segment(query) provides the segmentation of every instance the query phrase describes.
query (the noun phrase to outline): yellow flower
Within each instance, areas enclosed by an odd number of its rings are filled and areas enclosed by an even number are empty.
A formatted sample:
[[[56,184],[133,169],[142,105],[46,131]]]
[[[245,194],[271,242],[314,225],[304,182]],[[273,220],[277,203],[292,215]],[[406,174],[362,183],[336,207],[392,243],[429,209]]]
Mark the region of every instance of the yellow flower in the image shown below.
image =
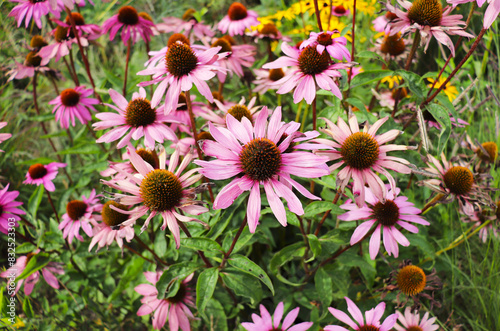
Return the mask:
[[[450,102],[454,100],[458,95],[458,91],[455,86],[453,86],[448,82],[445,87],[442,91],[447,95]],[[445,82],[446,78],[441,76],[438,82],[436,83],[434,88],[437,89]],[[427,78],[427,79],[430,83],[428,86],[430,89],[435,81],[435,79],[431,78]]]
[[[397,84],[399,85],[400,81],[401,83],[402,77],[398,75],[396,76],[390,76],[384,77],[381,81],[381,83],[387,83],[390,89],[392,89],[396,83]]]

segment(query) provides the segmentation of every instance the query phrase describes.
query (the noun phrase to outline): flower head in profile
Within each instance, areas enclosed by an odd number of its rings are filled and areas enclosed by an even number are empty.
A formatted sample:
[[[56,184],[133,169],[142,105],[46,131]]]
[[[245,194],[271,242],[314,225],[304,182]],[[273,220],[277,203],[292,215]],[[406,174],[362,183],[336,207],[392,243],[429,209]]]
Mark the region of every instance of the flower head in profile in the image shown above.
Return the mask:
[[[138,92],[134,92],[130,103],[119,93],[113,89],[109,89],[109,93],[112,100],[116,106],[109,104],[104,104],[117,111],[118,114],[109,112],[99,113],[95,116],[102,121],[93,124],[94,130],[101,130],[110,128],[114,128],[106,133],[97,140],[97,143],[112,142],[121,138],[116,147],[121,148],[127,145],[131,139],[138,140],[144,136],[144,145],[149,148],[154,148],[156,142],[163,143],[164,140],[176,141],[177,137],[173,131],[164,123],[169,122],[177,122],[170,116],[165,116],[162,107],[156,109],[146,97],[146,93],[145,89],[141,87]]]
[[[66,212],[62,217],[62,222],[59,224],[58,228],[63,231],[63,238],[68,240],[70,245],[75,237],[80,241],[83,241],[83,237],[79,233],[80,228],[90,237],[92,237],[92,224],[96,224],[94,212],[101,213],[102,205],[96,195],[95,189],[93,189],[89,195],[88,198],[82,195],[82,200],[73,200],[67,203]]]
[[[151,21],[142,17],[134,7],[130,6],[124,6],[119,9],[118,14],[114,15],[103,23],[102,28],[104,33],[110,33],[110,40],[113,40],[117,33],[122,27],[121,38],[124,44],[126,44],[130,38],[133,45],[139,38],[139,36],[146,42],[148,42],[153,34],[152,28],[155,24]]]
[[[243,96],[239,103],[231,105],[222,103],[216,99],[214,101],[221,113],[220,115],[208,109],[205,114],[201,114],[201,118],[202,117],[216,125],[221,126],[226,126],[226,115],[231,114],[236,120],[241,121],[243,117],[248,118],[253,124],[263,106],[255,106],[256,99],[258,98],[254,97],[246,105],[246,100]]]
[[[64,275],[64,270],[60,263],[50,262],[46,266],[26,277],[28,278],[16,280],[15,291],[16,295],[23,284],[24,284],[24,292],[28,297],[32,292],[34,287],[40,279],[40,271],[44,279],[52,288],[59,289],[59,282],[54,274]],[[22,274],[29,262],[35,255],[39,253],[39,249],[24,256],[17,257],[15,265],[5,271],[0,273],[0,277],[11,279],[14,274],[16,278]]]
[[[10,183],[0,191],[0,233],[8,234],[11,227],[10,223],[14,223],[14,227],[18,227],[19,215],[23,215],[26,213],[17,207],[21,206],[23,203],[15,200],[19,195],[19,191],[8,191]]]
[[[22,79],[28,77],[33,77],[36,71],[41,73],[51,70],[47,65],[51,59],[43,58],[38,55],[38,51],[32,51],[27,54],[25,59],[23,63],[15,62],[16,67],[11,70],[6,74],[9,75],[8,81],[15,79]]]
[[[192,152],[185,156],[179,165],[179,152],[178,148],[171,156],[167,169],[166,164],[166,153],[163,147],[159,155],[159,169],[155,169],[147,162],[142,159],[132,148],[128,147],[131,163],[138,173],[124,173],[127,178],[106,181],[102,180],[104,184],[129,194],[114,193],[115,201],[126,206],[141,205],[131,211],[125,211],[111,205],[110,208],[131,216],[128,220],[120,224],[121,228],[135,223],[138,218],[150,213],[141,229],[141,232],[145,230],[154,216],[161,215],[163,219],[162,231],[168,226],[173,235],[177,248],[180,248],[180,231],[177,221],[186,222],[195,221],[203,223],[197,219],[180,214],[178,210],[191,215],[199,215],[209,210],[199,201],[195,200],[196,195],[204,189],[205,185],[195,188],[188,188],[201,179],[202,175],[196,173],[200,169],[192,169],[182,174],[194,157]],[[116,167],[116,171],[122,171]]]
[[[246,34],[255,38],[255,42],[259,39],[269,41],[277,41],[281,40],[284,41],[291,42],[291,38],[282,35],[282,34],[278,29],[274,23],[270,22],[263,24],[258,27],[254,30]]]
[[[344,60],[348,61],[352,60],[350,54],[346,46],[347,42],[346,37],[333,37],[334,34],[339,32],[337,31],[327,31],[318,33],[312,31],[309,38],[300,44],[300,51],[309,46],[315,46],[317,51],[321,55],[326,50],[331,57],[340,61]]]
[[[471,38],[474,36],[464,31],[465,22],[461,21],[462,15],[450,15],[453,8],[449,6],[443,9],[440,0],[416,0],[412,2],[401,0],[397,0],[398,4],[408,11],[405,12],[395,7],[389,2],[386,3],[387,10],[396,15],[397,17],[389,23],[391,36],[400,32],[404,35],[407,32],[420,32],[422,39],[422,43],[425,44],[424,53],[427,49],[430,41],[434,36],[437,41],[441,43],[449,48],[453,56],[455,56],[455,51],[453,43],[449,35],[458,35]]]
[[[159,31],[166,33],[185,33],[186,35],[190,34],[192,42],[196,38],[199,40],[203,40],[207,37],[212,38],[215,34],[211,26],[205,25],[203,21],[198,22],[194,15],[197,10],[190,8],[185,11],[182,18],[172,17],[167,17],[162,19],[164,23],[158,23],[156,26]]]
[[[133,289],[138,293],[144,296],[141,300],[142,305],[137,312],[138,316],[153,314],[153,328],[157,330],[162,329],[167,321],[169,322],[169,330],[174,331],[178,331],[179,327],[183,331],[191,331],[189,319],[194,319],[194,315],[190,311],[189,306],[194,308],[194,299],[193,290],[189,284],[195,274],[192,274],[185,278],[180,285],[178,292],[174,296],[163,299],[158,299],[158,293],[156,284],[164,272],[159,271],[157,272],[145,272],[144,274],[148,282],[152,284],[140,284]]]
[[[46,190],[50,192],[55,191],[55,186],[52,181],[55,179],[58,173],[58,168],[66,167],[66,163],[58,163],[54,162],[47,165],[44,165],[39,163],[31,165],[28,170],[25,181],[22,183],[26,184],[37,185],[43,184]]]
[[[316,96],[316,84],[322,89],[330,91],[338,98],[342,100],[342,93],[333,78],[341,77],[340,69],[345,69],[351,66],[350,64],[342,63],[333,64],[330,56],[328,52],[319,53],[315,45],[311,45],[300,50],[295,49],[284,42],[281,47],[286,56],[281,57],[274,61],[264,65],[263,69],[276,69],[288,66],[296,67],[281,79],[275,83],[280,87],[277,92],[279,94],[284,94],[288,93],[295,88],[294,95],[294,103],[299,103],[303,98],[310,105]]]
[[[71,12],[71,17],[75,24],[75,28],[78,34],[78,37],[81,39],[80,42],[84,41],[83,42],[82,46],[87,46],[88,44],[87,40],[94,40],[100,37],[101,33],[102,35],[101,29],[98,25],[94,24],[87,24],[83,16],[78,12]],[[53,19],[61,28],[65,28],[59,31],[61,34],[65,29],[66,33],[66,38],[76,38],[76,37],[73,31],[70,16],[68,15],[64,22],[56,19]]]
[[[281,325],[281,321],[284,311],[284,305],[281,301],[277,306],[273,316],[271,316],[267,309],[261,303],[260,307],[261,317],[256,314],[252,314],[253,323],[245,322],[241,324],[246,331],[273,331],[277,330],[286,331],[306,331],[315,323],[311,322],[303,322],[292,326],[299,313],[300,308],[298,307],[289,312],[284,319]]]
[[[130,161],[130,154],[129,149],[122,154],[122,160],[125,162],[109,162],[110,166],[109,168],[100,172],[100,175],[104,177],[111,177],[115,180],[120,179],[125,179],[129,173],[135,173],[139,172],[135,169]],[[134,149],[137,154],[146,162],[150,164],[154,169],[159,169],[159,158],[157,153],[155,149],[144,148],[139,144],[135,150],[132,146],[130,150]]]
[[[417,208],[404,196],[398,196],[400,189],[393,190],[387,185],[387,194],[383,202],[376,197],[369,188],[366,188],[365,195],[366,205],[360,208],[350,200],[341,206],[342,209],[348,210],[348,212],[338,216],[338,219],[346,221],[364,221],[356,229],[351,237],[350,244],[353,245],[362,240],[372,227],[375,225],[375,230],[370,240],[369,251],[371,259],[375,259],[379,251],[381,234],[383,234],[383,240],[384,246],[389,255],[399,256],[398,243],[404,246],[409,246],[410,242],[398,229],[396,225],[413,233],[418,233],[418,229],[413,223],[424,225],[431,224],[419,216],[421,210]]]
[[[361,311],[352,300],[345,296],[349,312],[353,318],[352,320],[347,314],[340,310],[330,307],[329,310],[333,316],[353,329],[359,331],[388,331],[392,329],[397,320],[397,314],[391,314],[381,324],[380,322],[385,310],[385,303],[381,302],[374,308],[365,312],[364,318]],[[324,328],[325,331],[349,331],[345,328],[337,325],[329,325]]]
[[[276,90],[280,88],[280,85],[277,85],[276,82],[283,78],[287,74],[289,73],[290,69],[288,68],[279,68],[275,69],[268,69],[270,70],[258,69],[254,70],[254,73],[257,79],[252,82],[256,85],[253,91],[262,95],[269,90]]]
[[[410,40],[405,40],[400,32],[392,35],[386,32],[382,37],[376,40],[376,49],[382,56],[397,60],[405,59],[409,53],[408,46],[412,44]]]
[[[121,227],[119,225],[128,220],[129,215],[120,212],[110,207],[111,205],[118,209],[128,211],[128,207],[113,201],[108,201],[102,206],[101,215],[99,216],[95,216],[96,223],[93,229],[93,233],[92,240],[89,246],[89,252],[97,243],[98,245],[97,250],[105,246],[109,246],[115,241],[122,250],[123,248],[123,242],[124,238],[129,243],[134,237],[134,230],[132,225]],[[101,220],[101,224],[97,222]]]
[[[497,144],[493,141],[489,141],[482,143],[477,142],[477,138],[474,142],[468,134],[465,141],[461,144],[469,149],[474,152],[474,158],[478,161],[474,167],[475,171],[483,172],[489,166],[495,166],[498,156],[498,148]],[[485,167],[481,167],[484,163]]]
[[[390,32],[390,27],[388,23],[397,18],[399,17],[395,14],[387,10],[386,14],[378,17],[374,20],[372,21],[374,30],[378,32],[383,32],[387,34],[391,33]]]
[[[71,120],[71,125],[75,127],[75,117],[84,125],[90,121],[91,121],[91,117],[90,110],[96,111],[93,105],[98,104],[100,100],[88,97],[93,94],[93,89],[86,89],[85,86],[79,86],[63,90],[59,96],[48,103],[55,106],[52,112],[55,113],[55,119],[60,123],[63,128],[68,128]]]
[[[12,134],[10,133],[0,133],[0,143],[1,143],[8,139],[12,137]],[[4,128],[9,123],[5,122],[0,122],[0,129]],[[0,150],[0,152],[5,152],[2,150]]]
[[[394,328],[397,331],[434,331],[439,329],[438,325],[434,324],[437,318],[435,317],[429,318],[429,312],[426,312],[420,321],[420,313],[412,313],[410,307],[406,307],[404,314],[399,311],[395,311],[398,315],[398,321],[400,324],[395,323]]]
[[[57,26],[51,33],[53,37],[55,42],[48,45],[42,47],[38,53],[39,56],[44,59],[51,59],[55,57],[56,63],[62,57],[68,55],[70,50],[73,43],[77,43],[76,37],[70,35],[70,28],[61,26]],[[80,42],[84,48],[85,47],[88,46],[88,40],[82,36],[80,36]]]
[[[386,144],[388,142],[395,139],[401,132],[395,129],[382,134],[376,134],[379,128],[387,121],[388,117],[380,119],[371,126],[365,124],[363,131],[359,131],[359,126],[356,116],[351,116],[348,126],[339,116],[337,126],[329,120],[324,119],[329,128],[321,130],[335,140],[317,139],[317,141],[333,148],[332,150],[315,152],[319,155],[324,155],[337,162],[330,166],[330,172],[344,166],[337,175],[337,179],[342,191],[346,186],[352,177],[353,185],[352,191],[355,196],[358,207],[362,207],[365,201],[365,185],[367,185],[378,200],[385,202],[387,191],[385,184],[375,172],[382,174],[388,179],[392,191],[396,190],[395,180],[386,169],[390,169],[400,173],[409,174],[412,170],[407,166],[409,162],[404,159],[387,155],[388,151],[407,150],[407,146],[402,145]]]
[[[10,0],[10,2],[15,2],[19,4],[14,7],[8,16],[13,17],[17,20],[17,26],[20,27],[24,19],[25,23],[25,27],[28,28],[32,18],[35,22],[38,28],[42,30],[42,22],[41,18],[49,14],[49,12],[56,17],[60,17],[60,12],[59,8],[52,8],[48,0],[39,0],[35,1],[31,0]]]
[[[264,190],[271,209],[278,220],[284,226],[288,225],[284,205],[280,198],[284,198],[287,202],[290,211],[298,215],[303,215],[304,211],[301,203],[297,196],[292,192],[291,187],[295,187],[301,194],[311,199],[319,199],[289,176],[293,175],[305,178],[316,178],[328,174],[328,169],[325,163],[326,158],[317,156],[312,153],[298,150],[299,146],[295,146],[295,139],[305,137],[299,130],[300,124],[295,122],[285,124],[282,120],[281,107],[277,107],[267,123],[268,112],[266,106],[260,113],[253,124],[247,117],[243,117],[241,121],[236,120],[230,113],[226,117],[226,128],[218,127],[209,122],[210,135],[216,140],[203,140],[201,147],[206,155],[218,158],[212,161],[195,160],[195,163],[203,167],[199,172],[208,178],[218,180],[228,179],[237,176],[229,184],[220,191],[213,204],[213,209],[224,209],[229,207],[237,197],[246,191],[250,191],[247,212],[247,218],[250,232],[254,233],[259,221],[261,206],[261,199],[260,186],[264,186]],[[302,149],[311,149],[306,147]]]
[[[345,8],[342,4],[336,6],[335,5],[332,7],[332,11],[331,14],[338,17],[351,15],[350,14],[350,10]]]
[[[226,33],[231,36],[240,35],[244,35],[246,29],[250,29],[251,26],[257,26],[261,23],[257,20],[258,15],[255,11],[249,10],[242,4],[238,2],[233,2],[230,6],[227,14],[218,24],[218,28],[222,33]]]
[[[498,226],[498,220],[496,215],[486,208],[481,210],[475,210],[473,216],[466,216],[460,218],[466,223],[473,223],[476,228],[482,226],[478,233],[479,237],[483,243],[487,242],[489,232],[493,237],[498,237],[500,233],[500,230]],[[484,224],[489,221],[489,224],[484,225]]]

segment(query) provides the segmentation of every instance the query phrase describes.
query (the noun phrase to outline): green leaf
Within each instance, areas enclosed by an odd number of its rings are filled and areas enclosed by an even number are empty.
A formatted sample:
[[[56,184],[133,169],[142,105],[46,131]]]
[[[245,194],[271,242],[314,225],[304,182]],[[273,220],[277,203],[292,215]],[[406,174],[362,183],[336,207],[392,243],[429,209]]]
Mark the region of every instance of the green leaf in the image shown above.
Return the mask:
[[[305,252],[305,244],[301,241],[287,246],[274,255],[270,262],[270,272],[273,274],[277,274],[279,268],[287,262],[295,258],[299,258],[303,256]]]
[[[316,290],[323,305],[323,309],[327,309],[332,301],[333,297],[333,287],[332,280],[328,274],[321,266],[317,271],[315,275],[314,281]]]
[[[313,260],[318,256],[321,255],[322,249],[320,242],[317,237],[313,234],[309,234],[307,235],[310,248],[313,254],[313,256],[308,260],[304,262],[309,262]]]
[[[33,255],[26,266],[22,273],[17,277],[15,281],[17,282],[22,279],[26,278],[35,272],[38,271],[46,266],[50,261],[49,254],[45,253],[38,253],[40,254]]]
[[[141,258],[134,258],[126,264],[125,270],[117,286],[111,295],[108,299],[108,303],[112,301],[125,290],[127,289],[131,281],[137,278],[143,269],[144,260]]]
[[[421,102],[424,97],[424,93],[427,89],[425,82],[423,82],[422,78],[417,74],[403,70],[397,70],[394,74],[399,75],[406,81],[400,87],[408,86],[410,90],[419,100],[417,104]]]
[[[331,213],[336,214],[341,214],[345,212],[344,210],[343,210],[338,206],[328,201],[315,201],[306,206],[305,210],[304,208],[304,213],[303,218],[312,218],[321,213],[323,213],[331,209]]]
[[[201,267],[201,265],[197,263],[189,262],[183,262],[171,266],[165,271],[163,273],[156,285],[158,293],[158,299],[164,299],[165,295],[170,288],[177,279],[182,280]]]
[[[22,304],[23,310],[27,318],[33,318],[35,315],[33,311],[33,309],[28,296],[26,296],[23,302],[23,306]]]
[[[274,288],[270,278],[262,268],[252,261],[246,257],[238,254],[234,254],[236,255],[232,255],[230,259],[228,259],[228,263],[232,266],[259,279],[261,281],[269,288],[274,296]]]
[[[63,155],[70,154],[97,154],[101,151],[97,145],[98,144],[84,144],[86,145],[79,146],[75,146],[71,148],[70,148],[57,153]]]
[[[228,319],[226,315],[223,307],[220,302],[213,298],[208,302],[205,311],[206,312],[201,314],[207,324],[211,326],[210,330],[224,331],[228,331],[227,322]]]
[[[372,51],[362,51],[358,53],[356,53],[356,58],[364,58],[375,59],[383,63],[383,64],[387,64],[386,63],[382,57],[377,53]]]
[[[451,101],[449,100],[448,96],[442,94],[438,94],[438,95],[436,98],[442,106],[444,106],[452,115],[455,119],[458,119],[459,117],[458,113],[456,111],[455,107]]]
[[[236,295],[245,297],[251,300],[252,305],[261,301],[263,294],[260,282],[258,280],[244,272],[240,272],[238,269],[229,267],[230,268],[225,268],[221,275],[224,282],[227,287],[233,290]]]
[[[32,216],[34,221],[36,219],[36,215],[44,193],[44,185],[39,185],[41,186],[37,186],[37,187],[29,199],[28,204],[28,211]]]
[[[374,70],[370,71],[365,71],[360,73],[353,78],[352,79],[351,84],[351,88],[352,88],[368,84],[379,80],[385,77],[393,75],[393,71],[389,70]]]
[[[435,103],[430,103],[432,104],[427,105],[427,109],[436,120],[440,123],[442,128],[441,131],[438,142],[438,150],[437,155],[441,154],[451,134],[451,122],[449,114],[447,110],[442,106]]]
[[[36,246],[28,242],[26,242],[16,247],[16,254],[27,254],[34,251],[36,248]]]
[[[186,238],[182,240],[182,246],[196,250],[206,251],[213,252],[222,252],[222,248],[221,247],[218,243],[213,240],[206,238]]]
[[[203,312],[208,302],[212,297],[217,283],[219,272],[218,267],[214,267],[205,270],[199,275],[196,287],[196,304],[199,311]]]

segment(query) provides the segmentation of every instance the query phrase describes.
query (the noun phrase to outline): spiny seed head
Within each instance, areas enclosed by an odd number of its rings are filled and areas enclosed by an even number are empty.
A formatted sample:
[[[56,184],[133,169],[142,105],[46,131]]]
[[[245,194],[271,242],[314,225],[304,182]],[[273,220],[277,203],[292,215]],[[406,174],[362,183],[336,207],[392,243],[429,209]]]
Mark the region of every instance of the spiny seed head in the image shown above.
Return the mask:
[[[88,206],[85,202],[78,200],[72,200],[67,204],[66,209],[68,215],[72,220],[77,221],[82,217],[85,215]]]
[[[146,126],[152,124],[156,119],[156,111],[152,108],[149,100],[142,98],[137,98],[130,101],[126,109],[126,123],[133,127]]]
[[[42,36],[38,35],[34,35],[36,36],[33,36],[30,42],[30,45],[32,48],[39,49],[43,47],[48,45],[48,43],[44,40]]]
[[[344,162],[349,166],[359,170],[367,169],[375,164],[379,156],[379,144],[370,134],[363,132],[356,132],[358,133],[351,134],[343,143],[340,151]]]
[[[228,14],[229,18],[233,21],[237,21],[246,18],[248,14],[247,11],[246,7],[242,4],[238,2],[233,2],[235,3],[232,3],[228,10]]]
[[[396,96],[399,92],[399,98],[400,100],[406,97],[407,97],[408,93],[406,89],[406,88],[402,87],[404,88],[394,89],[392,92],[392,98],[395,99],[396,99]]]
[[[378,327],[371,325],[364,325],[359,327],[358,331],[379,331],[380,329]]]
[[[184,111],[188,110],[187,103],[187,101],[186,96],[184,92],[181,92],[178,99],[178,105],[177,110],[180,111]],[[182,104],[184,105],[181,105]]]
[[[423,26],[438,26],[441,24],[442,14],[442,5],[440,0],[415,0],[412,5],[408,11],[407,15],[410,20],[419,24]]]
[[[152,22],[153,22],[153,19],[152,18],[148,13],[144,12],[139,12],[138,15],[144,19],[149,21]]]
[[[210,140],[215,141],[215,140],[211,134],[209,134],[211,133],[206,131],[202,131],[198,133],[197,140]]]
[[[486,150],[487,154],[486,156],[483,151],[479,148],[476,151],[477,155],[484,161],[486,162],[495,163],[498,153],[498,147],[496,143],[494,142],[486,142],[482,144],[482,147]]]
[[[337,14],[341,15],[346,13],[346,11],[347,11],[345,7],[341,5],[334,7],[334,12]]]
[[[69,28],[64,27],[60,26],[57,26],[56,31],[55,29],[54,37],[57,42],[62,42],[63,40],[67,40],[69,37],[68,32]]]
[[[471,171],[465,167],[461,166],[454,166],[447,171],[444,175],[444,182],[446,187],[453,193],[457,195],[464,195],[470,192],[472,188],[474,182],[473,175]]]
[[[228,35],[225,35],[220,38],[223,39],[224,39],[229,42],[231,46],[237,45],[236,44],[236,42],[234,38]]]
[[[48,172],[44,165],[37,163],[38,164],[34,164],[29,167],[28,172],[31,178],[34,179],[39,179],[44,177],[47,173]]]
[[[239,121],[241,121],[243,117],[249,118],[248,119],[252,122],[253,120],[252,115],[248,109],[245,105],[242,105],[236,104],[229,109],[228,112],[230,114],[234,117]]]
[[[315,75],[320,73],[327,69],[330,63],[330,58],[329,53],[325,51],[320,55],[314,46],[308,46],[302,50],[298,59],[298,65],[301,71],[305,74]]]
[[[272,23],[266,23],[268,24],[264,24],[260,31],[261,34],[266,35],[271,35],[275,37],[279,36],[279,32],[276,26]]]
[[[72,12],[71,15],[74,21],[76,26],[80,26],[85,25],[85,22],[83,17],[80,13],[76,12]],[[71,22],[69,16],[67,16],[65,20],[66,24],[71,25]]]
[[[139,15],[137,11],[134,7],[130,6],[124,6],[119,9],[118,16],[118,21],[123,24],[128,25],[136,25],[139,21]]]
[[[140,193],[145,206],[149,208],[152,211],[162,212],[164,211],[171,210],[178,205],[183,195],[182,186],[178,178],[170,171],[163,169],[156,169],[147,174],[147,175],[142,181],[140,188]]]
[[[392,200],[386,200],[385,204],[379,201],[375,205],[371,207],[372,211],[372,217],[376,219],[379,223],[385,226],[394,226],[399,219],[399,208],[396,203]]]
[[[136,152],[144,161],[151,165],[154,169],[158,169],[159,167],[159,158],[157,153],[155,150],[151,150],[142,148],[137,148]]]
[[[35,51],[32,51],[28,53],[25,59],[25,63],[23,63],[27,66],[33,67],[37,67],[40,66],[42,59],[40,56],[36,55],[39,52]]]
[[[80,98],[80,94],[75,90],[70,88],[62,91],[60,96],[61,98],[61,102],[64,106],[71,107],[76,106],[79,102]]]
[[[285,76],[285,75],[284,71],[280,68],[276,68],[278,69],[270,69],[269,72],[269,79],[272,81],[277,81]]]
[[[266,138],[257,138],[244,145],[239,155],[241,164],[245,174],[253,180],[266,180],[271,178],[278,173],[282,160],[281,154],[275,143]]]
[[[169,72],[174,76],[178,77],[186,75],[196,68],[198,60],[194,52],[190,47],[191,46],[181,43],[176,43],[170,46],[166,54],[166,66]]]
[[[212,47],[216,47],[220,46],[221,48],[219,52],[219,53],[228,52],[232,52],[232,48],[230,43],[225,39],[224,38],[220,38],[213,42],[211,46]]]
[[[426,283],[426,276],[423,270],[419,267],[413,265],[409,265],[400,269],[396,278],[397,284],[400,289],[405,295],[409,296],[413,296],[423,291],[425,287]]]
[[[324,46],[332,45],[333,43],[332,36],[324,32],[317,36],[317,39],[318,43]]]
[[[187,289],[185,284],[183,283],[181,283],[179,288],[178,291],[175,296],[167,298],[166,300],[170,303],[172,304],[176,304],[182,302],[184,302],[183,301],[187,294]]]
[[[386,34],[382,42],[380,49],[382,53],[391,55],[392,56],[397,56],[401,54],[405,51],[405,43],[400,33],[391,36]]]
[[[385,15],[386,19],[390,21],[396,19],[398,17],[395,13],[388,11]]]
[[[101,213],[102,219],[104,223],[110,227],[116,226],[126,221],[129,217],[129,215],[119,212],[111,208],[110,205],[122,210],[128,211],[128,207],[124,205],[118,203],[114,201],[107,201],[103,206]]]
[[[184,21],[188,21],[195,18],[193,14],[197,11],[191,8],[185,11],[182,17],[182,18]]]
[[[175,33],[171,35],[169,39],[168,38],[167,46],[170,47],[178,41],[182,42],[183,44],[190,45],[190,41],[189,40],[184,34],[179,33]]]

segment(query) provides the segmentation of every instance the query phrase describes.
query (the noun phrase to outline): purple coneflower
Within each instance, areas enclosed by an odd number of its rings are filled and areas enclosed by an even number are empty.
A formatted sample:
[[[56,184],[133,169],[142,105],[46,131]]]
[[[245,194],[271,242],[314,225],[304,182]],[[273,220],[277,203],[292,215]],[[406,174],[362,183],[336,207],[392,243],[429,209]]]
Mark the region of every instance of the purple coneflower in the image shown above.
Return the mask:
[[[233,2],[230,6],[228,10],[228,14],[218,23],[218,28],[223,34],[227,33],[231,36],[238,35],[244,35],[246,29],[252,26],[257,26],[261,23],[257,20],[258,15],[255,11],[249,10],[242,4],[238,2]]]
[[[135,43],[140,35],[145,42],[148,42],[153,34],[152,27],[154,27],[154,23],[140,16],[136,9],[131,6],[124,6],[119,9],[118,13],[107,20],[103,23],[102,28],[104,33],[110,33],[110,40],[113,40],[120,28],[123,28],[121,34],[121,38],[124,44],[126,44],[131,37],[131,42]]]
[[[200,116],[216,125],[222,126],[226,126],[226,118],[227,114],[231,114],[236,120],[241,121],[243,117],[247,118],[253,123],[255,118],[258,116],[259,111],[263,106],[255,106],[256,99],[258,98],[254,97],[249,101],[248,105],[245,106],[246,100],[243,96],[239,103],[234,105],[226,104],[221,103],[219,100],[215,99],[214,102],[222,113],[221,115],[217,114],[211,110],[207,110],[206,114],[201,114]]]
[[[394,325],[394,329],[398,331],[434,331],[439,329],[438,325],[434,324],[437,318],[435,317],[429,318],[429,312],[426,312],[421,321],[419,313],[412,313],[410,306],[405,309],[404,315],[399,311],[395,311],[398,316],[398,320],[401,325],[397,324]]]
[[[292,326],[299,313],[300,308],[298,307],[289,312],[282,322],[284,323],[280,326],[284,311],[284,305],[281,301],[277,306],[272,317],[265,307],[261,303],[260,307],[261,317],[256,314],[252,314],[253,323],[245,322],[240,324],[248,331],[273,331],[277,330],[286,331],[306,331],[315,323],[311,322],[303,322]]]
[[[28,77],[33,77],[36,71],[40,72],[44,72],[52,70],[46,66],[49,63],[50,59],[46,58],[42,58],[38,55],[38,51],[32,51],[27,54],[24,62],[20,63],[16,61],[15,62],[16,67],[8,72],[7,71],[7,75],[11,75],[10,76],[7,81],[10,81],[14,79],[22,79]]]
[[[340,17],[343,16],[347,16],[351,13],[349,9],[347,9],[342,5],[334,6],[336,5],[334,5],[331,10],[332,10],[331,14],[334,16]]]
[[[50,192],[55,191],[55,187],[52,180],[54,180],[58,173],[58,168],[66,167],[66,163],[60,163],[54,162],[47,165],[43,165],[39,163],[30,166],[26,175],[26,179],[22,182],[25,184],[38,185],[43,184],[46,190]]]
[[[99,38],[102,33],[101,29],[98,25],[94,24],[86,24],[84,18],[80,13],[76,12],[72,12],[71,15],[75,23],[75,28],[77,31],[79,37],[82,38],[92,40]],[[67,29],[67,38],[75,38],[74,31],[73,33],[71,22],[69,16],[67,16],[64,22],[54,19],[52,20],[55,22],[61,27]],[[85,45],[82,44],[82,46],[87,46],[88,44],[87,40],[83,40]]]
[[[246,34],[252,37],[254,37],[255,43],[259,39],[261,39],[267,41],[282,41],[291,42],[291,38],[286,36],[283,36],[281,32],[279,31],[274,23],[268,23],[261,25],[263,26]]]
[[[85,86],[78,86],[73,89],[71,88],[63,90],[58,97],[48,103],[55,106],[51,113],[55,113],[55,119],[60,122],[61,126],[68,129],[70,121],[72,126],[75,127],[75,117],[84,125],[89,122],[92,118],[89,110],[96,111],[93,105],[100,103],[98,99],[88,97],[93,94],[93,89],[86,89]]]
[[[0,143],[1,143],[10,138],[11,138],[12,134],[10,133],[0,133]],[[8,123],[6,122],[0,122],[0,129],[4,128]],[[5,152],[2,150],[0,150],[0,152]]]
[[[11,227],[8,223],[14,223],[16,228],[18,225],[19,215],[24,215],[25,212],[17,207],[21,206],[23,203],[15,200],[19,195],[19,191],[8,191],[10,183],[0,191],[0,233],[8,234]]]
[[[349,52],[346,46],[347,44],[347,39],[344,37],[333,37],[333,33],[334,34],[339,32],[335,30],[336,31],[327,31],[318,33],[314,32],[310,32],[310,37],[306,40],[302,42],[299,48],[302,50],[309,46],[315,46],[317,51],[321,55],[326,50],[330,55],[331,57],[340,61],[344,60],[350,61],[351,57]]]
[[[254,75],[255,73],[256,79],[252,83],[256,85],[253,91],[262,95],[269,90],[276,90],[280,88],[280,85],[277,85],[276,82],[283,78],[285,75],[289,74],[290,68],[278,68],[276,69],[271,69],[267,70],[259,69],[254,70]]]
[[[134,237],[134,230],[132,224],[128,226],[120,227],[120,224],[128,220],[129,215],[121,213],[110,207],[112,204],[115,208],[128,211],[128,207],[113,201],[108,201],[102,206],[101,215],[94,217],[96,222],[95,227],[94,225],[92,240],[89,246],[89,252],[97,243],[98,245],[97,250],[105,246],[110,246],[114,240],[123,251],[123,238],[129,243]],[[98,223],[99,220],[103,222]]]
[[[193,14],[197,12],[191,8],[186,10],[182,17],[182,18],[173,17],[169,17],[163,18],[163,22],[156,25],[157,29],[162,32],[167,33],[173,32],[174,33],[182,33],[189,34],[191,31],[191,38],[193,41],[195,36],[199,40],[203,40],[207,37],[212,38],[215,34],[215,33],[210,26],[203,24],[203,21],[198,22]]]
[[[52,8],[48,0],[43,0],[33,1],[31,0],[8,0],[11,2],[20,3],[12,9],[8,16],[16,18],[19,28],[21,25],[24,18],[25,20],[25,26],[27,29],[32,17],[40,30],[42,27],[42,22],[41,17],[46,16],[50,11],[56,18],[60,17],[60,12],[59,8]]]
[[[55,40],[55,42],[46,46],[42,47],[38,53],[38,55],[44,59],[51,59],[55,57],[56,63],[62,57],[68,55],[72,44],[77,42],[76,37],[70,37],[69,32],[70,28],[59,26],[51,32]],[[80,41],[83,47],[89,46],[87,39],[80,35]]]
[[[500,12],[500,0],[487,0],[488,3],[489,4],[484,14],[483,28],[489,29],[498,16]],[[476,0],[447,0],[448,3],[452,4],[453,7],[455,7],[459,4],[461,4],[476,1]],[[478,6],[481,7],[487,1],[485,0],[477,0]]]

